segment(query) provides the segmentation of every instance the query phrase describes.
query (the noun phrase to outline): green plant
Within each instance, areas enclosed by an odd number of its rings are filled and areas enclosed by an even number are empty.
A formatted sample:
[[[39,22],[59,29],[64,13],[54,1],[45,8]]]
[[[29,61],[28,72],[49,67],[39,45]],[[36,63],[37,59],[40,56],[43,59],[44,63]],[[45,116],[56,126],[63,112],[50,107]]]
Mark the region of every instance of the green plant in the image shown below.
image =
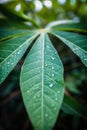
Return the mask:
[[[84,117],[86,120],[87,118],[87,107],[83,107],[83,104],[80,103],[74,99],[69,96],[65,95],[65,97],[63,101],[64,93],[64,68],[61,61],[59,56],[54,46],[53,39],[57,39],[62,42],[70,48],[81,60],[86,67],[87,67],[87,33],[87,27],[85,23],[74,23],[74,21],[68,20],[54,22],[50,23],[44,28],[39,27],[39,25],[34,21],[27,16],[23,15],[23,10],[20,10],[19,13],[14,10],[9,9],[3,5],[2,11],[5,15],[6,12],[3,12],[3,7],[7,12],[8,10],[11,15],[13,14],[20,20],[22,17],[22,19],[30,21],[33,25],[32,27],[25,24],[20,21],[17,22],[9,21],[6,26],[2,23],[7,21],[6,20],[2,20],[0,21],[1,25],[0,30],[0,83],[2,83],[20,60],[24,55],[26,51],[27,52],[28,52],[27,56],[25,56],[25,58],[24,62],[22,66],[20,77],[20,85],[23,98],[25,106],[35,130],[51,130],[53,127],[57,118],[60,108],[67,113],[73,114]],[[15,28],[14,26],[15,23]]]

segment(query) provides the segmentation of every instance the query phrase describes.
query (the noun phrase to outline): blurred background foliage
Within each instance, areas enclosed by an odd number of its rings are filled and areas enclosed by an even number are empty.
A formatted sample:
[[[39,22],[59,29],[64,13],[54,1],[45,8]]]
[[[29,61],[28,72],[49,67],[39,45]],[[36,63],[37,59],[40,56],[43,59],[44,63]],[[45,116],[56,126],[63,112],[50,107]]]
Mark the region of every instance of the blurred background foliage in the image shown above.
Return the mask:
[[[27,28],[26,24],[27,26],[28,24],[30,29],[37,27],[39,25],[42,27],[46,26],[48,23],[53,21],[60,20],[69,19],[83,22],[87,23],[87,0],[0,0],[0,28],[10,28],[14,29],[19,28]],[[19,83],[20,71],[22,65],[25,57],[27,55],[27,51],[26,53],[8,77],[3,84],[0,85],[0,130],[33,130],[32,126],[25,110],[24,106],[20,92],[20,87]],[[65,72],[65,93],[67,96],[74,97],[74,99],[82,103],[84,103],[84,106],[87,105],[87,69],[81,62],[78,57],[73,54],[69,48],[59,41],[55,39],[52,39],[57,50],[60,56],[64,66]],[[62,108],[59,117],[53,130],[58,130],[56,129],[65,130],[87,130],[87,120],[81,117],[74,114],[70,114],[69,112],[64,112]],[[56,45],[56,42],[58,42],[61,44]]]

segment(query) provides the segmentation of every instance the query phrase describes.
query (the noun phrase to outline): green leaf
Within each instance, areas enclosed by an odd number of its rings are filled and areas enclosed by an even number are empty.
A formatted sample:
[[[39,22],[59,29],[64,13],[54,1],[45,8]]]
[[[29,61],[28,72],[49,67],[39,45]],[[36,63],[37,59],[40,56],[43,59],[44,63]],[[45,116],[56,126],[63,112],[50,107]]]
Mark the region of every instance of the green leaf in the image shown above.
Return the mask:
[[[22,93],[24,102],[28,113],[32,122],[32,123],[36,130],[51,130],[54,125],[55,122],[60,109],[61,104],[63,99],[64,91],[63,71],[63,67],[60,59],[49,38],[47,34],[41,33],[41,35],[37,40],[30,51],[30,52],[25,60],[25,61],[22,67],[21,74],[20,82],[21,88]]]
[[[73,52],[79,57],[86,67],[87,67],[87,36],[74,33],[61,31],[52,31],[54,35],[60,39],[62,41],[69,47],[70,47]]]
[[[69,114],[83,117],[83,118],[87,119],[87,106],[85,104],[78,102],[75,98],[65,95],[64,98],[63,104],[61,109],[66,113]]]
[[[12,38],[5,41],[0,42],[0,83],[2,83],[5,79],[15,66],[22,57],[24,54],[26,50],[29,46],[33,40],[34,40],[37,35],[36,33],[32,32],[30,33],[29,31],[27,34],[26,32],[24,36],[23,34],[19,36],[15,36]]]
[[[65,23],[62,24],[60,20],[60,24],[58,25],[55,24],[52,28],[56,30],[61,30],[65,31],[76,32],[87,33],[87,23],[74,23],[72,22],[74,21],[70,21],[73,23],[69,23],[63,24]],[[62,21],[63,23],[64,21],[65,20]]]
[[[21,22],[23,21],[17,22],[19,21],[14,21],[6,19],[0,19],[0,29],[9,29],[7,30],[12,29],[10,31],[15,29],[19,30],[17,29],[30,29],[30,31],[33,27],[34,28],[28,21],[28,25],[27,26],[26,22]]]
[[[0,41],[7,40],[13,37],[23,35],[27,33],[30,33],[29,30],[25,29],[26,30],[19,29],[21,30],[17,30],[5,29],[0,29]]]

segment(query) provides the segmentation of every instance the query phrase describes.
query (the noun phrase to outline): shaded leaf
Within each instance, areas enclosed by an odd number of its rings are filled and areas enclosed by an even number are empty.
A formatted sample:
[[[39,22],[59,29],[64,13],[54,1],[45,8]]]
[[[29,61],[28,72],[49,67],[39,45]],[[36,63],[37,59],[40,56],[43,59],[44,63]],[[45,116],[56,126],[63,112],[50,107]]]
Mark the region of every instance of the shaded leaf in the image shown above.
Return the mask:
[[[24,102],[28,113],[32,122],[32,123],[36,130],[51,130],[54,125],[55,122],[60,109],[61,104],[63,99],[64,92],[63,71],[63,67],[59,57],[50,40],[47,34],[41,33],[41,35],[37,40],[30,51],[22,67],[20,80],[21,88],[22,93]]]
[[[61,108],[65,113],[73,115],[80,116],[86,119],[87,119],[87,106],[82,103],[78,102],[76,99],[66,95],[65,94],[63,104]]]
[[[24,54],[26,50],[34,39],[38,35],[33,32],[30,33],[30,31],[28,35],[28,33],[26,34],[25,32],[25,35],[16,36],[8,40],[0,42],[0,83],[2,83],[5,79],[15,66],[22,57]]]

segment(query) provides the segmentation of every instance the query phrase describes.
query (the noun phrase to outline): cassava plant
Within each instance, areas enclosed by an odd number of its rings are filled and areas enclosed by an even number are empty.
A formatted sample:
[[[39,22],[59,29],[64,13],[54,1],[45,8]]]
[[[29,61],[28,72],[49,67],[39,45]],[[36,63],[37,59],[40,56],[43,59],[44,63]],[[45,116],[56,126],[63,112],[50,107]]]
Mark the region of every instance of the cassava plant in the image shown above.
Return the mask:
[[[82,116],[83,118],[87,119],[87,107],[75,100],[70,97],[66,95],[64,96],[64,91],[65,87],[64,82],[64,69],[63,64],[61,60],[61,58],[57,52],[52,39],[57,39],[64,43],[74,54],[78,56],[83,64],[87,67],[87,27],[86,23],[78,23],[72,20],[65,20],[53,22],[49,23],[46,27],[42,28],[39,24],[24,13],[25,7],[26,5],[24,1],[12,1],[14,2],[5,3],[1,4],[1,10],[4,15],[8,18],[9,18],[9,22],[6,18],[4,20],[2,16],[2,18],[0,22],[0,84],[2,84],[7,77],[21,59],[24,55],[26,51],[27,52],[27,56],[25,57],[24,62],[21,68],[20,81],[20,87],[22,95],[26,110],[32,123],[35,130],[52,130],[53,126],[54,126],[59,113],[60,109],[68,113],[74,114],[78,116]],[[17,8],[18,4],[20,6],[19,10],[15,11],[15,7]],[[27,24],[22,21],[26,21],[32,24],[32,26]],[[56,44],[60,44],[60,42],[56,42]],[[17,19],[13,19],[13,17],[15,18]]]

